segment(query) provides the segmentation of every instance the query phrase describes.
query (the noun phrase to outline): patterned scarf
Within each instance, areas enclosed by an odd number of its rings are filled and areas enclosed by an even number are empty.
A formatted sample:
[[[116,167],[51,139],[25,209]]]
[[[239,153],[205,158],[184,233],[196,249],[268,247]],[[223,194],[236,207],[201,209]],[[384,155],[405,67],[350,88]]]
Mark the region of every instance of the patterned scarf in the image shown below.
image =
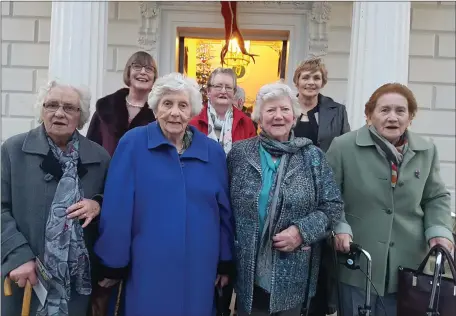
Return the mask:
[[[233,115],[233,111],[231,106],[225,114],[225,120],[220,120],[217,116],[215,109],[208,103],[207,113],[208,117],[208,137],[216,141],[221,144],[226,154],[228,154],[232,147],[232,135]],[[216,130],[220,130],[220,135],[221,136],[217,137]]]
[[[309,139],[301,137],[294,137],[294,133],[291,129],[289,140],[285,142],[281,142],[272,138],[263,131],[260,132],[259,137],[260,142],[264,149],[272,155],[278,157],[284,155],[288,156],[297,152],[302,148],[312,143]]]
[[[403,160],[403,158],[408,149],[408,145],[407,132],[403,133],[396,145],[394,145],[378,133],[378,132],[373,125],[369,125],[369,131],[374,142],[376,147],[377,151],[391,163],[391,170],[392,174],[391,179],[391,187],[395,188],[398,180],[399,174],[399,168]]]
[[[68,303],[70,299],[72,286],[81,295],[91,295],[91,283],[89,255],[84,242],[83,231],[78,219],[68,219],[66,212],[67,208],[83,199],[83,191],[77,170],[79,155],[79,143],[78,134],[74,133],[67,147],[67,151],[63,152],[51,139],[47,137],[50,148],[63,169],[63,175],[58,184],[51,207],[49,216],[46,224],[44,262],[44,270],[52,277],[45,304],[38,308],[37,316],[63,316],[68,315]]]
[[[182,155],[190,146],[192,142],[193,137],[193,133],[189,127],[187,125],[186,131],[183,137],[183,144],[181,152],[178,154]]]
[[[276,175],[271,188],[267,205],[267,215],[262,233],[259,239],[255,276],[255,283],[270,293],[271,287],[273,265],[272,258],[273,252],[272,239],[275,228],[276,222],[282,208],[283,193],[280,189],[288,164],[290,157],[306,146],[312,144],[312,141],[306,138],[295,138],[292,130],[289,141],[281,142],[269,137],[263,130],[259,136],[260,144],[265,150],[273,156],[282,157],[277,170]]]

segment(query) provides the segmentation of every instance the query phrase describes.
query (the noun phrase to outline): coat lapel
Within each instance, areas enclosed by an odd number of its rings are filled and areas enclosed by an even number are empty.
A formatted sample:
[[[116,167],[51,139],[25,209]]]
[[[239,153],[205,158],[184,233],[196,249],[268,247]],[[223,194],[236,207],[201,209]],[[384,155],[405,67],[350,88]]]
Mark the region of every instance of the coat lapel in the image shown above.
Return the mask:
[[[318,127],[318,140],[319,142],[327,136],[326,134],[331,131],[331,125],[337,113],[337,105],[331,102],[328,102],[327,98],[321,95],[319,104]]]
[[[45,134],[44,126],[42,123],[40,126],[30,131],[27,136],[22,147],[23,152],[42,156],[43,160],[40,165],[40,168],[47,174],[51,174],[55,179],[60,179],[63,174],[60,164],[51,151]],[[87,170],[86,165],[96,163],[101,163],[101,158],[93,148],[92,143],[85,137],[81,135],[76,131],[78,133],[80,145],[79,150],[80,157],[78,163],[78,174],[80,178],[87,174]]]
[[[259,147],[260,145],[258,136],[256,136],[254,141],[244,148],[244,155],[246,158],[248,163],[258,171],[260,171],[259,172],[262,178],[262,173],[260,153]],[[254,153],[253,155],[251,154]]]
[[[404,157],[403,161],[401,165],[401,169],[405,167],[411,160],[416,154],[417,151],[421,151],[428,150],[432,147],[431,143],[427,141],[418,135],[412,132],[408,131],[407,132],[408,142],[409,144],[409,148],[405,154]]]
[[[423,138],[413,132],[407,131],[407,135],[409,144],[409,147],[406,153],[405,153],[403,161],[400,168],[403,169],[412,159],[416,154],[417,151],[422,151],[427,150],[431,148],[431,143],[427,141]],[[356,143],[359,146],[376,146],[370,135],[370,133],[367,125],[366,125],[357,130]]]
[[[196,129],[195,127],[189,125],[189,127],[193,133],[193,137],[192,142],[189,148],[182,154],[181,158],[191,158],[198,159],[204,162],[209,162],[209,148],[207,142],[207,137]],[[148,149],[153,150],[157,150],[164,147],[171,148],[175,151],[174,147],[164,135],[157,121],[154,122],[149,124],[148,123],[147,127]]]

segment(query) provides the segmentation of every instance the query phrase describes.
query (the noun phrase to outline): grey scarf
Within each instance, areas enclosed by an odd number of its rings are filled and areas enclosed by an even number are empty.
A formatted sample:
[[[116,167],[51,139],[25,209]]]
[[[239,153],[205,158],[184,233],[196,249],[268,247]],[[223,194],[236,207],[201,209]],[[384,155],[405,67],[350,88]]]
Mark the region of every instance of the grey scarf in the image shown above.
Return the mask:
[[[256,271],[255,277],[257,285],[261,287],[268,292],[271,292],[272,268],[273,264],[272,260],[273,250],[272,238],[275,230],[278,217],[279,217],[283,198],[281,188],[282,183],[288,164],[291,155],[295,154],[304,147],[312,143],[308,138],[295,138],[292,130],[289,141],[281,142],[271,138],[266,133],[261,132],[259,136],[260,143],[272,156],[281,157],[281,159],[273,185],[267,206],[268,212],[262,235],[259,240],[257,256]]]
[[[68,303],[73,287],[80,295],[91,295],[91,284],[89,255],[84,242],[83,231],[78,219],[68,219],[66,212],[68,207],[82,200],[83,196],[83,191],[77,171],[79,156],[79,143],[78,134],[74,133],[67,147],[67,151],[63,152],[51,139],[47,137],[50,148],[62,167],[63,173],[56,190],[46,225],[44,258],[43,267],[51,278],[47,297],[44,306],[39,306],[36,316],[63,316],[68,315]]]

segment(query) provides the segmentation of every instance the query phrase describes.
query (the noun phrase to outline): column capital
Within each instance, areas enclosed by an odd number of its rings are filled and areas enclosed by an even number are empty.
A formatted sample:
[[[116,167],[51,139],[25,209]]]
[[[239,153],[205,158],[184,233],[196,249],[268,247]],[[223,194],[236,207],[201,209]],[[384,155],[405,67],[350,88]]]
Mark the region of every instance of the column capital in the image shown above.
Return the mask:
[[[353,2],[353,10],[351,40],[349,64],[347,103],[347,109],[352,130],[356,129],[364,125],[366,121],[364,114],[364,106],[373,92],[382,85],[389,82],[408,83],[408,78],[410,27],[410,13],[411,7],[410,2],[376,2],[364,1],[362,2]]]
[[[330,3],[326,1],[321,2],[313,1],[309,16],[309,56],[311,57],[326,56],[328,49],[328,25],[330,18],[331,11],[331,7]]]
[[[141,25],[139,29],[138,38],[138,44],[141,49],[148,52],[152,55],[154,59],[158,61],[158,49],[157,45],[159,41],[160,34],[159,29],[159,25],[161,13],[160,3],[156,1],[149,2],[143,1],[139,3],[141,18]]]

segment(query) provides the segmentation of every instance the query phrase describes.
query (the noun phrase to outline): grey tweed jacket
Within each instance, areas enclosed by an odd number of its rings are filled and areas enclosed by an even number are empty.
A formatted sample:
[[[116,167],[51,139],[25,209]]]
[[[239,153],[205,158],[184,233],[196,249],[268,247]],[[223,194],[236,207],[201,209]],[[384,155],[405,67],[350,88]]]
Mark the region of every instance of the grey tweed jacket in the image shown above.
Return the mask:
[[[343,207],[343,202],[332,172],[322,151],[313,145],[304,146],[298,153],[291,156],[282,183],[279,210],[274,228],[273,235],[293,225],[298,226],[305,245],[311,245],[311,251],[298,249],[289,253],[273,251],[273,264],[270,306],[270,314],[294,308],[306,300],[306,294],[310,297],[314,296],[318,274],[321,250],[318,242],[327,236],[332,226],[340,217]],[[262,176],[259,149],[259,137],[235,142],[228,156],[231,201],[235,222],[235,254],[237,275],[236,284],[237,298],[243,309],[250,313],[252,309],[257,247],[259,226],[258,213],[258,199],[262,184]]]

